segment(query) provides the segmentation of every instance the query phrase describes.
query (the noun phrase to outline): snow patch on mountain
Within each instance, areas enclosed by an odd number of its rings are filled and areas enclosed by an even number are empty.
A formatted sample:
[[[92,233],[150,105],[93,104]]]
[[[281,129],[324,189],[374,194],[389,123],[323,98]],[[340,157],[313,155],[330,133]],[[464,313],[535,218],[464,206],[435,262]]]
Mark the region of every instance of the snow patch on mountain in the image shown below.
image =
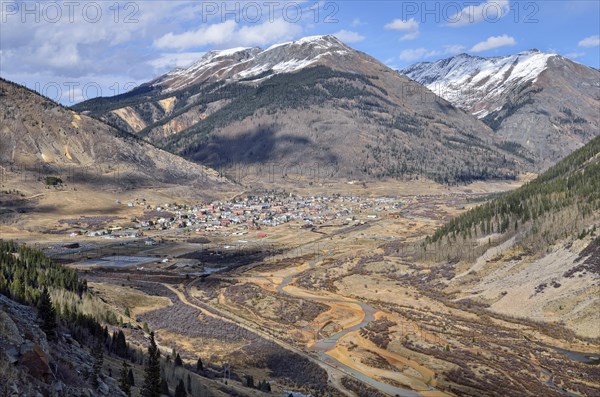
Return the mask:
[[[277,74],[295,72],[315,64],[326,57],[337,57],[347,55],[351,50],[334,36],[325,35],[323,36],[310,36],[291,42],[276,44],[266,49],[241,47],[224,50],[207,52],[197,61],[186,68],[176,68],[150,83],[155,86],[161,86],[165,92],[174,91],[189,85],[215,78],[231,81],[237,81],[254,77],[272,71],[268,76],[262,76],[261,80]]]
[[[498,107],[498,100],[510,94],[511,91],[528,83],[534,83],[542,72],[547,69],[549,59],[558,55],[542,53],[536,50],[531,50],[508,56],[486,58],[461,54],[454,57],[433,62],[418,63],[400,71],[412,79],[424,85],[435,93],[462,109],[470,112],[479,118],[483,118]]]

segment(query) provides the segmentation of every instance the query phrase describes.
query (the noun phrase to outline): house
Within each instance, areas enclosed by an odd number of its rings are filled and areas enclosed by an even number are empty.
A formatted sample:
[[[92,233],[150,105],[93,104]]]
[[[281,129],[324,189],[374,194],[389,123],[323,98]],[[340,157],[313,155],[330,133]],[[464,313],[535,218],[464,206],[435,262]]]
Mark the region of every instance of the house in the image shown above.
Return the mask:
[[[87,236],[92,237],[99,236],[103,236],[108,234],[108,231],[106,230],[100,230],[96,231],[91,231],[87,233]]]

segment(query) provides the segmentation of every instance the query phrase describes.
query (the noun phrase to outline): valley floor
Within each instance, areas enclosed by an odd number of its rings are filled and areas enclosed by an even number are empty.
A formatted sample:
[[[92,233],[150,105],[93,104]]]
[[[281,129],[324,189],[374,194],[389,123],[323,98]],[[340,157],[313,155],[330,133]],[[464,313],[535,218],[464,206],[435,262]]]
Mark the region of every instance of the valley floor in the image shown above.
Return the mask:
[[[593,396],[600,387],[598,371],[600,308],[598,277],[594,273],[574,278],[562,277],[584,249],[594,243],[591,237],[550,248],[547,256],[528,255],[509,241],[469,262],[449,263],[442,252],[420,252],[414,242],[434,231],[437,226],[474,205],[488,193],[514,188],[509,184],[479,184],[449,189],[423,181],[365,186],[344,184],[333,187],[313,187],[310,196],[338,190],[342,196],[364,197],[363,203],[383,197],[390,198],[375,209],[348,202],[353,219],[329,219],[309,227],[300,219],[240,235],[234,225],[214,231],[198,232],[184,228],[150,231],[142,238],[111,240],[81,236],[65,237],[69,230],[62,225],[60,235],[47,232],[59,218],[118,214],[124,224],[140,210],[111,204],[93,211],[71,208],[43,215],[13,215],[0,226],[2,237],[36,244],[57,260],[78,269],[93,290],[124,320],[156,331],[160,346],[168,352],[175,348],[186,362],[194,364],[198,357],[215,366],[230,365],[236,374],[271,380],[275,391],[294,390],[310,393],[337,389],[342,395],[457,396]],[[128,339],[144,342],[136,328],[128,329]],[[118,266],[102,266],[107,256]],[[140,259],[139,264],[127,265],[130,256]],[[63,249],[76,241],[77,248]],[[156,242],[151,245],[144,243],[150,237]]]

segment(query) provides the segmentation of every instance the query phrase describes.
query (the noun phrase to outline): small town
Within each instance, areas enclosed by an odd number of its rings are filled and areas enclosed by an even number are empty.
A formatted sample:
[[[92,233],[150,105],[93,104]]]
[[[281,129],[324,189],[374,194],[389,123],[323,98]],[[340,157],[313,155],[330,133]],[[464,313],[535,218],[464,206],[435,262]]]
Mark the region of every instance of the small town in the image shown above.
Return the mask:
[[[215,233],[223,235],[244,235],[256,230],[256,237],[267,237],[263,229],[295,221],[302,222],[301,227],[309,229],[334,221],[343,225],[361,224],[370,219],[377,219],[383,211],[397,210],[403,207],[408,200],[388,197],[372,199],[355,196],[344,196],[340,195],[304,197],[292,194],[278,193],[268,193],[259,195],[249,195],[244,198],[237,198],[230,201],[217,201],[194,206],[171,203],[152,205],[143,197],[124,202],[118,201],[117,204],[143,209],[143,215],[127,220],[117,217],[85,217],[61,220],[63,225],[70,225],[72,230],[68,232],[69,236],[103,237],[108,239],[125,238],[141,238],[149,231],[182,230],[199,233]],[[147,245],[153,245],[153,239],[147,238]],[[94,228],[95,224],[101,225],[105,228]]]

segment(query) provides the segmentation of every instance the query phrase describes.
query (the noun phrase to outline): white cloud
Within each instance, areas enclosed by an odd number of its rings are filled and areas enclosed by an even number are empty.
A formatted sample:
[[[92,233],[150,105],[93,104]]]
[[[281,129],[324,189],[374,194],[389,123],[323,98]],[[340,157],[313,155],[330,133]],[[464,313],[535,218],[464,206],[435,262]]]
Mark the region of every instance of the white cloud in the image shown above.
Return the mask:
[[[400,54],[399,59],[406,62],[411,62],[422,59],[433,58],[440,57],[446,55],[455,55],[465,51],[465,46],[457,44],[452,45],[448,45],[444,46],[443,50],[432,50],[424,48],[409,49],[403,50]],[[386,61],[385,63],[389,65],[393,63],[394,59],[393,58]]]
[[[31,15],[24,19],[21,14],[0,15],[2,22],[0,46],[7,51],[1,55],[2,72],[4,77],[11,78],[23,72],[52,76],[58,81],[64,78],[71,81],[81,81],[85,83],[104,75],[134,77],[149,73],[146,61],[148,54],[139,43],[150,38],[153,34],[161,34],[164,24],[159,23],[168,15],[173,18],[180,18],[184,14],[189,14],[188,4],[179,2],[147,2],[137,9],[123,10],[117,15],[109,2],[93,3],[94,7],[88,9],[91,16],[99,15],[98,21],[90,19],[82,10],[81,5],[72,5],[75,11],[69,12],[69,8],[59,1],[53,7],[58,9],[62,16],[55,21],[50,22],[45,14]]]
[[[179,34],[170,32],[154,41],[154,47],[161,49],[185,49],[193,47],[200,47],[208,45],[219,45],[229,40],[235,31],[236,27],[235,21],[231,20],[202,27],[194,31],[189,31]]]
[[[159,57],[148,62],[152,66],[159,71],[163,71],[166,69],[171,69],[175,67],[187,67],[200,58],[206,53],[204,52],[185,52],[181,53],[162,53]]]
[[[391,22],[385,25],[384,28],[388,30],[395,30],[399,31],[406,32],[401,38],[400,40],[405,41],[413,40],[417,38],[420,33],[419,28],[419,23],[413,18],[407,20],[395,19]]]
[[[460,27],[481,22],[484,21],[492,23],[507,15],[510,11],[510,5],[509,0],[488,0],[478,5],[470,5],[465,7],[459,12],[448,17],[448,26],[455,27]]]
[[[343,30],[341,30],[334,34],[334,36],[335,36],[343,42],[346,43],[353,43],[360,42],[365,40],[365,36],[353,31]]]
[[[425,48],[419,48],[415,49],[409,49],[403,50],[400,54],[399,59],[403,61],[410,62],[421,59],[429,58],[442,55],[441,51],[433,50],[429,50]]]
[[[509,46],[517,44],[514,38],[505,34],[501,36],[491,36],[486,40],[478,43],[474,45],[471,49],[472,52],[480,52],[489,50],[497,48],[504,46]]]
[[[600,46],[600,36],[596,35],[597,36],[591,36],[584,39],[579,42],[578,45],[580,47],[587,47],[585,48],[591,47],[595,47]]]
[[[303,13],[306,18],[292,25],[278,19],[279,11],[274,11],[275,20],[271,23],[259,23],[245,28],[241,25],[222,24],[221,13],[204,23],[202,14],[203,8],[199,1],[149,1],[132,4],[128,7],[121,3],[117,14],[113,2],[94,2],[84,11],[85,4],[72,4],[73,12],[62,2],[52,2],[52,8],[38,5],[37,10],[53,10],[57,7],[63,16],[56,21],[47,21],[55,14],[23,15],[21,1],[11,2],[8,7],[0,7],[0,53],[1,77],[26,84],[31,87],[59,84],[63,90],[62,101],[69,104],[86,96],[80,92],[85,85],[100,86],[105,96],[116,94],[110,87],[122,87],[149,80],[166,69],[191,63],[198,57],[193,51],[259,45],[269,42],[287,41],[299,37],[307,23],[309,12]],[[195,37],[183,33],[207,26],[213,21],[218,23],[216,27],[206,31],[211,34],[206,48],[187,48],[185,42],[192,43]],[[78,84],[78,88],[69,91],[67,96],[65,87],[73,83]],[[99,6],[101,11],[99,20],[90,22]],[[162,43],[162,48],[153,47],[154,41]],[[165,41],[164,37],[174,39],[171,44]],[[90,88],[87,93],[92,94],[95,90]]]
[[[395,19],[391,22],[385,25],[385,29],[391,30],[410,31],[419,30],[419,25],[414,18],[407,20]]]
[[[564,55],[566,58],[573,59],[579,58],[585,56],[585,53],[581,52],[571,52],[573,53],[568,53]]]
[[[419,28],[419,23],[413,18],[412,18],[407,21],[403,21],[402,19],[395,19],[391,22],[386,25],[385,26],[386,29],[391,30],[396,30],[409,31],[418,30]]]
[[[366,25],[365,21],[364,23],[360,18],[356,18],[352,21],[351,26],[354,27],[358,27],[364,25]]]
[[[419,37],[420,33],[419,31],[413,31],[415,32],[408,33],[404,35],[399,39],[402,41],[408,41],[413,40]]]
[[[171,32],[166,34],[154,41],[154,47],[161,49],[173,49],[182,50],[210,45],[222,48],[240,46],[262,46],[272,43],[291,39],[301,33],[302,29],[298,24],[291,23],[281,20],[267,21],[259,25],[240,26],[232,20],[214,24],[178,34]]]
[[[444,53],[446,54],[455,55],[461,53],[465,51],[465,46],[461,45],[447,45],[445,46],[444,47]]]

